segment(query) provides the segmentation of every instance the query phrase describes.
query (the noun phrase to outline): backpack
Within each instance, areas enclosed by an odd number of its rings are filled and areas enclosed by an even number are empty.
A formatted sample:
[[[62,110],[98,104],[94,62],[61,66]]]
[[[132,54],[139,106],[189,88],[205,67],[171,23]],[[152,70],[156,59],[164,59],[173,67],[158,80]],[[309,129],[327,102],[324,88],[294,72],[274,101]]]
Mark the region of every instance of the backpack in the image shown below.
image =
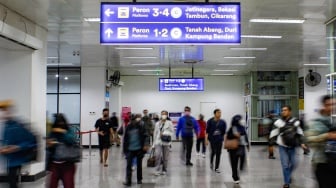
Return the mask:
[[[185,118],[185,130],[184,130],[186,135],[193,135],[193,122],[191,117],[187,116]]]
[[[287,146],[292,147],[296,147],[299,143],[299,138],[297,132],[297,127],[293,124],[297,121],[296,120],[295,118],[292,118],[288,121],[286,121],[286,125],[284,127],[280,128],[280,131],[283,143]]]

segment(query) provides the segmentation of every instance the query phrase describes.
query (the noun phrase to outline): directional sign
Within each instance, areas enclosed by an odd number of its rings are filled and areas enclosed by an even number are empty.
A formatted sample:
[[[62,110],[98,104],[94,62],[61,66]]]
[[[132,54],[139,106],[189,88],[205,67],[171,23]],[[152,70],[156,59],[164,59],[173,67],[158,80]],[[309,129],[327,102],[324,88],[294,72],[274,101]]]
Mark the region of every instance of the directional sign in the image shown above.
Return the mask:
[[[162,91],[204,91],[204,79],[202,78],[160,78],[159,81],[159,90]]]
[[[102,44],[163,44],[231,44],[240,43],[241,26],[240,13],[240,3],[231,3],[181,4],[176,4],[158,3],[154,4],[146,3],[101,3],[101,25],[100,40]]]

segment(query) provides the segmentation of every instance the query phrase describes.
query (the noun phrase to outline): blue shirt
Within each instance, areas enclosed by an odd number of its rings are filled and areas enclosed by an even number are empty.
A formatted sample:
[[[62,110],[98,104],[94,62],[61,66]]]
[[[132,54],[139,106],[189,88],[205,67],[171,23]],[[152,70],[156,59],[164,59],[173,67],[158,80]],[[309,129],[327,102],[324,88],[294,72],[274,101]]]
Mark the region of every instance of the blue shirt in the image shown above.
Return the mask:
[[[184,116],[179,119],[176,132],[176,138],[178,138],[181,131],[181,136],[184,137],[193,137],[194,134],[193,129],[197,135],[199,132],[199,126],[197,121],[191,116]],[[187,122],[188,121],[190,122]]]

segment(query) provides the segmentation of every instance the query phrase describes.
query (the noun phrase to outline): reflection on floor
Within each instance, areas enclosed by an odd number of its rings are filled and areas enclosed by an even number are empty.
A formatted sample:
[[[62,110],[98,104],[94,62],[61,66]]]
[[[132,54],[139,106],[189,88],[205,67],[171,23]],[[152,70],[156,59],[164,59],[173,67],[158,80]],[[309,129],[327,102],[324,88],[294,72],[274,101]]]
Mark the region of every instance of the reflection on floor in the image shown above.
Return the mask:
[[[157,187],[169,187],[180,188],[180,187],[191,188],[278,188],[282,187],[283,183],[280,161],[277,153],[277,159],[273,160],[267,158],[266,146],[253,146],[250,153],[248,154],[246,170],[241,173],[241,181],[239,185],[234,185],[231,175],[231,168],[226,150],[222,150],[221,171],[220,175],[210,169],[208,152],[206,158],[197,155],[194,149],[192,157],[193,167],[187,167],[180,161],[180,143],[173,143],[172,150],[168,166],[168,175],[158,177],[153,175],[154,169],[146,167],[147,155],[143,161],[143,185],[136,185],[136,171],[133,172],[133,183],[132,187],[152,188]],[[83,158],[82,162],[77,164],[76,181],[76,187],[81,188],[99,188],[124,187],[122,184],[125,178],[125,160],[121,153],[122,149],[112,145],[110,150],[109,163],[109,167],[103,167],[99,162],[99,155],[98,150],[93,149],[90,156],[88,148],[83,151]],[[310,157],[302,154],[302,150],[298,148],[297,152],[298,166],[294,174],[292,188],[314,188],[316,185],[311,169]],[[21,184],[21,188],[44,188],[47,177],[35,182]],[[0,184],[0,188],[5,188],[6,184]]]

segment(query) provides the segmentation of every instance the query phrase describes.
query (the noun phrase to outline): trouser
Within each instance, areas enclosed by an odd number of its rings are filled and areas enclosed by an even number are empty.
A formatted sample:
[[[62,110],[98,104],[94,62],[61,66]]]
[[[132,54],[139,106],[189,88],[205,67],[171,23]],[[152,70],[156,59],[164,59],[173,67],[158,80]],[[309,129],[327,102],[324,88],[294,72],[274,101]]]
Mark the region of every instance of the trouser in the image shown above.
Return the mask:
[[[137,182],[142,181],[142,166],[143,152],[142,150],[139,150],[135,151],[129,151],[127,154],[127,158],[126,175],[126,181],[127,183],[131,183],[132,177],[132,168],[133,158],[136,158],[137,168]]]
[[[8,167],[8,183],[10,188],[18,188],[18,177],[20,174],[20,172],[21,166],[17,166],[15,167]]]
[[[51,177],[50,178],[50,183],[49,188],[58,188],[59,179],[60,180],[61,180],[64,188],[74,188],[75,186],[74,180],[75,172],[76,168],[74,163],[67,163],[69,162],[61,163],[56,163],[52,162],[50,166]]]
[[[284,180],[285,185],[286,184],[290,184],[291,180],[292,172],[293,172],[295,167],[296,167],[295,151],[295,147],[288,147],[281,146],[277,147],[279,148],[280,157],[282,168]]]
[[[156,162],[156,170],[159,171],[160,171],[160,165],[162,161],[162,170],[163,172],[167,172],[167,167],[169,155],[170,152],[169,149],[170,146],[168,145],[157,145],[155,146]]]
[[[315,173],[319,186],[319,188],[334,188],[336,183],[336,178],[335,180],[336,174],[336,170],[335,166],[331,166],[330,164],[326,163],[318,163],[315,169]]]
[[[206,150],[205,142],[205,138],[198,138],[197,141],[196,146],[196,150],[199,154],[200,151],[200,147],[202,143],[202,153],[205,154]]]
[[[238,163],[240,163],[239,166],[240,170],[243,170],[245,163],[245,146],[239,146],[239,148],[234,150],[227,150],[229,151],[230,165],[231,163],[232,173],[232,177],[234,181],[238,181],[240,178],[238,172]]]
[[[215,167],[215,169],[218,169],[219,167],[221,155],[222,147],[222,142],[210,142],[211,147],[210,162],[211,166],[213,165],[213,161],[215,156],[216,156]]]
[[[185,153],[186,161],[186,163],[190,163],[191,161],[191,155],[193,143],[193,137],[183,137],[182,139],[183,149]]]

